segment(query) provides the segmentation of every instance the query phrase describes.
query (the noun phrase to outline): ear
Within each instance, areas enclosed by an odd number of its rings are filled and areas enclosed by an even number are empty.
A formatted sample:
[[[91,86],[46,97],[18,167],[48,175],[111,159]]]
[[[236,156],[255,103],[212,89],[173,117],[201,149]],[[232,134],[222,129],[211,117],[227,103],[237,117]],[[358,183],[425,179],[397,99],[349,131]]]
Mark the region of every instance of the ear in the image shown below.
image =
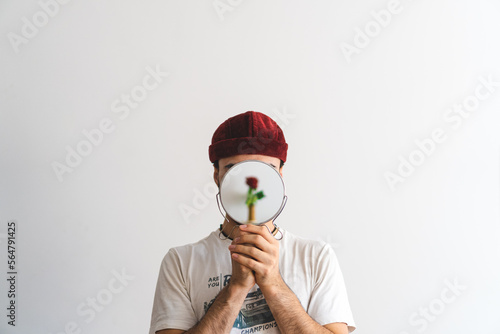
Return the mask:
[[[213,175],[214,181],[218,187],[220,187],[219,182],[219,171],[215,166],[214,169],[214,173]]]

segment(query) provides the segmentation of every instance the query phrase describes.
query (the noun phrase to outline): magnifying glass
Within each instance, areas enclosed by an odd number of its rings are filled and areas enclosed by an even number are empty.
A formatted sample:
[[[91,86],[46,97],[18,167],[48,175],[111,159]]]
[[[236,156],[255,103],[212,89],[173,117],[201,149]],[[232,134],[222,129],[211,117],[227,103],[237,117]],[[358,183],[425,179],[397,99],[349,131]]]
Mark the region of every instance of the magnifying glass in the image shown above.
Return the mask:
[[[286,203],[285,186],[282,178],[279,172],[269,164],[258,160],[247,160],[234,164],[222,178],[219,194],[222,206],[227,214],[236,222],[242,224],[249,224],[260,225],[274,219],[280,214]]]

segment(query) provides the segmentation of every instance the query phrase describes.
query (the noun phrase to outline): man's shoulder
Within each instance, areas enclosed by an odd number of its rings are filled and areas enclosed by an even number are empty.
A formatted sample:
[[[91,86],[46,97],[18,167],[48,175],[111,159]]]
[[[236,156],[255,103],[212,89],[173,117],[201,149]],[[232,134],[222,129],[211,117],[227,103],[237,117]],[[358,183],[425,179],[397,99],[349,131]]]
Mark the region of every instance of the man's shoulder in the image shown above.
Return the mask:
[[[289,232],[285,232],[283,240],[287,240],[280,249],[280,256],[284,257],[286,265],[302,265],[313,266],[317,270],[321,270],[327,266],[338,267],[338,259],[333,244],[324,240],[303,237]]]
[[[171,256],[182,257],[191,256],[198,253],[203,253],[211,249],[215,246],[215,240],[216,242],[215,235],[216,231],[211,231],[208,235],[201,239],[195,242],[185,244],[171,247],[168,251],[165,257]]]
[[[283,239],[285,242],[285,247],[290,248],[290,247],[300,252],[317,253],[315,254],[328,250],[333,250],[332,245],[322,240],[303,237],[293,233],[287,230],[283,230]]]
[[[282,229],[283,231],[283,239],[288,241],[288,242],[306,246],[306,245],[316,247],[322,248],[323,247],[327,244],[326,242],[320,239],[315,239],[303,237],[291,232],[288,230]]]

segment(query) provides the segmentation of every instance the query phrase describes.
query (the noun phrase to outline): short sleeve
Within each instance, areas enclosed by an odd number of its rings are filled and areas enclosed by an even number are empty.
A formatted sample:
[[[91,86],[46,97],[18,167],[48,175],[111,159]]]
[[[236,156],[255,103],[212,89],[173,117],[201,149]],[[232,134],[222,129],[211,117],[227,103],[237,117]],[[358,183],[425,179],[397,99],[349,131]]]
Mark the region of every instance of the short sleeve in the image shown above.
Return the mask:
[[[178,254],[174,249],[170,249],[164,258],[161,264],[156,287],[153,304],[151,322],[149,334],[153,334],[157,331],[169,328],[174,329],[187,330],[196,325],[197,321],[186,287],[184,278],[182,274],[181,263]]]
[[[333,249],[329,244],[325,244],[320,253],[314,269],[315,274],[311,296],[307,313],[321,325],[337,322],[343,322],[347,324],[349,333],[355,330],[356,326],[354,322],[342,273],[335,253]]]

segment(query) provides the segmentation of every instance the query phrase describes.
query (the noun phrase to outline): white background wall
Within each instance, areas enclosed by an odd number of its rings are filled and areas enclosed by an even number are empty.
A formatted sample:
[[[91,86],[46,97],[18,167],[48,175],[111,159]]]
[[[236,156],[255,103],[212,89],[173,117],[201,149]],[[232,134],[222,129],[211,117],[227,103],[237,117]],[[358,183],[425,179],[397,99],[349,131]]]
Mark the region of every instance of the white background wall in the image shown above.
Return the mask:
[[[284,174],[289,202],[276,223],[296,234],[333,243],[344,275],[359,334],[387,334],[500,333],[499,196],[500,46],[498,42],[500,2],[491,0],[463,1],[222,1],[214,4],[229,6],[217,12],[212,1],[71,1],[55,6],[54,0],[0,1],[0,258],[3,278],[7,276],[7,222],[17,221],[16,328],[7,325],[7,280],[1,278],[1,333],[147,333],[160,260],[171,247],[199,240],[223,223],[213,195],[212,167],[208,159],[208,145],[217,126],[231,116],[251,109],[268,114],[283,128],[289,148]],[[64,164],[69,149],[92,150],[58,179],[52,164]],[[83,131],[99,128],[101,121],[111,130],[89,149]],[[414,141],[428,141],[434,131],[441,132],[441,141],[425,156]],[[147,70],[164,72],[156,85],[149,91],[141,89]],[[120,101],[126,93],[141,98],[141,91],[147,94],[132,110]],[[399,171],[408,173],[391,187],[385,173]],[[465,103],[470,111],[463,117],[450,108]],[[183,218],[180,207],[194,207],[198,212]],[[402,159],[411,159],[418,167],[400,167]],[[118,271],[127,275],[122,284],[113,279]],[[89,303],[99,296],[95,310]],[[447,285],[460,285],[453,293]],[[486,88],[481,80],[493,81]]]

